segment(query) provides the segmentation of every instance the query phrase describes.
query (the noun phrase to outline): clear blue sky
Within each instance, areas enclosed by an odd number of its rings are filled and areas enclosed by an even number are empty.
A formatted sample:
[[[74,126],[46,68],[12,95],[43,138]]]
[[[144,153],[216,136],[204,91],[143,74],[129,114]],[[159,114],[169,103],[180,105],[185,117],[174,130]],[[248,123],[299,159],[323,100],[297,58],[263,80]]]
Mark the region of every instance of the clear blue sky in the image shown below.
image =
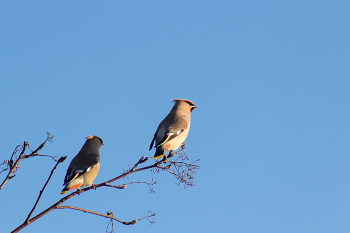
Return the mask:
[[[59,200],[65,173],[69,163],[83,145],[86,135],[99,135],[106,143],[101,149],[101,169],[94,183],[100,183],[121,174],[126,165],[135,163],[142,155],[152,156],[154,152],[147,149],[158,124],[172,107],[171,98],[188,98],[200,107],[193,112],[186,150],[191,160],[201,158],[200,169],[194,179],[196,186],[186,190],[176,184],[175,178],[166,173],[157,174],[147,171],[131,176],[124,182],[156,180],[155,193],[150,195],[147,185],[133,185],[124,190],[101,188],[70,199],[65,204],[103,213],[111,210],[117,218],[128,221],[144,216],[150,210],[156,213],[154,226],[144,220],[131,227],[114,223],[115,232],[213,232],[306,233],[350,232],[350,149],[349,144],[350,134],[350,1],[344,1],[75,1],[0,1],[0,99],[1,109],[0,160],[8,159],[16,146],[26,140],[34,149],[45,139],[47,130],[54,135],[53,143],[48,143],[41,153],[69,157],[57,168],[34,214],[38,213]],[[0,192],[0,232],[9,232],[22,223],[31,209],[54,164],[49,158],[42,157],[22,161],[16,177],[8,182]],[[21,232],[105,232],[108,219],[72,210],[55,210],[27,227]],[[0,174],[1,182],[6,174]]]

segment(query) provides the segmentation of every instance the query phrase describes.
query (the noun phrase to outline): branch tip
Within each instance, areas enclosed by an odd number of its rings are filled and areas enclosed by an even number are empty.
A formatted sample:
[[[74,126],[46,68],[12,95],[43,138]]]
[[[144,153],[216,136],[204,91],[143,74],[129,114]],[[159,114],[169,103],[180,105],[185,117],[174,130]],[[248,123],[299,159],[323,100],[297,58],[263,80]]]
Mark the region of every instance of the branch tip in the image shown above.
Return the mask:
[[[58,161],[58,163],[64,162],[67,157],[68,156],[62,156]]]

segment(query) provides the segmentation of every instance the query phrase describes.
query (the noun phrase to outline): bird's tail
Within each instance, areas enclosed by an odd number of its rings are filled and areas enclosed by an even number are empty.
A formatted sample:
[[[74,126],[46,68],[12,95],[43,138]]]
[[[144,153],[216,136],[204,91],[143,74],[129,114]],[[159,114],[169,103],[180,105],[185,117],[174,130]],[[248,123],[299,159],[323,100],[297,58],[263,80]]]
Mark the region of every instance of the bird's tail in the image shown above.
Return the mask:
[[[69,188],[65,187],[61,192],[60,194],[62,195],[68,192],[69,190]]]
[[[71,186],[66,185],[62,191],[61,190],[61,195],[62,195],[73,189],[79,189],[81,187],[82,183],[78,183],[78,184]]]
[[[153,158],[153,160],[155,160],[159,158],[162,158],[164,153],[162,150],[158,150],[158,147],[156,151],[156,152]]]

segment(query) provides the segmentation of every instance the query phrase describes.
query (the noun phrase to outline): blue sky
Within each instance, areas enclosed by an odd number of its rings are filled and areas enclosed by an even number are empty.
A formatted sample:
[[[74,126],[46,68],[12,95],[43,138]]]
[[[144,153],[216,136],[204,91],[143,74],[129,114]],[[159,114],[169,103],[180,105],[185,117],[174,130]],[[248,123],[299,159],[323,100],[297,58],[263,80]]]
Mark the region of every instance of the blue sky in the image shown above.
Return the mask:
[[[194,180],[196,186],[188,189],[175,185],[176,179],[168,174],[154,174],[147,170],[120,182],[156,180],[155,193],[150,194],[147,185],[133,185],[124,190],[102,188],[71,198],[65,204],[102,213],[113,212],[115,217],[127,221],[142,217],[150,210],[156,213],[153,226],[144,220],[130,227],[114,223],[115,232],[261,232],[307,233],[350,232],[349,144],[350,56],[350,1],[295,1],[291,2],[271,1],[74,1],[0,1],[0,95],[1,161],[10,157],[15,147],[26,139],[34,149],[45,139],[47,130],[54,135],[53,143],[48,143],[41,153],[69,157],[57,168],[34,214],[37,214],[59,200],[65,173],[70,161],[80,149],[88,135],[99,135],[106,143],[101,149],[101,169],[94,183],[100,183],[121,174],[127,163],[134,164],[142,155],[153,156],[154,151],[149,152],[148,148],[158,124],[172,107],[171,98],[188,98],[200,107],[193,111],[191,128],[187,141],[186,151],[191,161],[200,158],[200,167]],[[8,182],[0,192],[0,232],[10,232],[25,220],[55,163],[49,158],[41,157],[22,161],[16,177]],[[20,232],[104,232],[108,223],[108,219],[70,210],[54,210]]]

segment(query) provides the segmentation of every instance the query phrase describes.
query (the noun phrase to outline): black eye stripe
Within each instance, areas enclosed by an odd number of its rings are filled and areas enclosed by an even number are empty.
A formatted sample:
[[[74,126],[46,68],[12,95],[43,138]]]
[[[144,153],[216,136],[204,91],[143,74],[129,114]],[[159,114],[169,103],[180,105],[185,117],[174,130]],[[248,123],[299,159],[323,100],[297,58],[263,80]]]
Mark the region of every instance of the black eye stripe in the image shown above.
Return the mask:
[[[191,106],[191,107],[196,106],[194,104],[188,101],[185,102]]]

